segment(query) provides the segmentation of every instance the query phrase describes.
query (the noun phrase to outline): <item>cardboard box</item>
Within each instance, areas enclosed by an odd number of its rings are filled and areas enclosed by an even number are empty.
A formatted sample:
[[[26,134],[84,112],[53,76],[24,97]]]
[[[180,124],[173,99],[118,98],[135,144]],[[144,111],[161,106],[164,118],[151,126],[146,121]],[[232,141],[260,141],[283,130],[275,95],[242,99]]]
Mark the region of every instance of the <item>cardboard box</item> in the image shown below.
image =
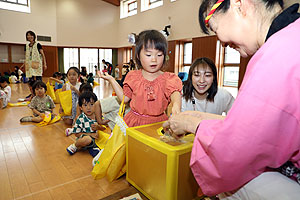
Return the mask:
[[[190,158],[194,137],[193,135],[189,135],[183,138],[184,143],[176,142],[172,142],[166,143],[160,140],[160,136],[157,131],[162,126],[162,122],[131,128],[127,128],[126,143],[127,181],[135,187],[147,197],[150,199],[161,200],[189,200],[195,198],[197,195],[198,185],[193,176],[189,166]]]

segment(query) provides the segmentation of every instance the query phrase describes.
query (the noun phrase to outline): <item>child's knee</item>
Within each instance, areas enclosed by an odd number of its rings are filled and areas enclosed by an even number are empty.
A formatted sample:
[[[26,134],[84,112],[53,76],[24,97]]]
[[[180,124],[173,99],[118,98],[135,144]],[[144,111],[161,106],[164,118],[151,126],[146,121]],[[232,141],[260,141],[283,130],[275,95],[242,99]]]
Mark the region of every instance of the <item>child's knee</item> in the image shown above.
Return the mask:
[[[92,141],[91,137],[87,136],[85,136],[81,138],[76,141],[75,145],[78,147],[84,147],[89,145]]]

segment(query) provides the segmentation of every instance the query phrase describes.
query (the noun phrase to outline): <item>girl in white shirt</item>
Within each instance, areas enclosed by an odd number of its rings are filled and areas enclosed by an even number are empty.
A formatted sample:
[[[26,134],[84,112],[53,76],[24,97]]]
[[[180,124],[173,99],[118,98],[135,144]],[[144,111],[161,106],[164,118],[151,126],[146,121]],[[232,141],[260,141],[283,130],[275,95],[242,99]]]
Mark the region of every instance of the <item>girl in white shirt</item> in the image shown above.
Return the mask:
[[[78,68],[76,67],[70,67],[67,72],[67,74],[68,82],[62,86],[62,91],[71,90],[72,92],[72,111],[71,116],[64,116],[63,121],[64,119],[65,124],[70,125],[72,125],[74,120],[76,116],[76,110],[78,102],[79,96],[79,88],[81,84],[78,80],[80,75],[80,72]],[[60,107],[59,113],[62,113],[63,111],[62,107]]]
[[[8,84],[8,82],[7,78],[3,77],[0,77],[0,90],[2,90],[1,97],[0,96],[2,102],[2,106],[0,107],[2,108],[6,107],[8,102],[10,101],[11,97],[11,88]]]

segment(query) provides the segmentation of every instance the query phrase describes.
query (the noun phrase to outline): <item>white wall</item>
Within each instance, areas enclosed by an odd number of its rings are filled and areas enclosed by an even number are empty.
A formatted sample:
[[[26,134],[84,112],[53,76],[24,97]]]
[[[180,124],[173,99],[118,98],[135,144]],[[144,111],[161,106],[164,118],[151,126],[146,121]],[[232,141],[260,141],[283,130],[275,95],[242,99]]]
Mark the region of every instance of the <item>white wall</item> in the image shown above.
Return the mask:
[[[0,42],[22,43],[26,43],[25,34],[27,30],[33,30],[36,34],[50,36],[52,37],[52,42],[42,42],[43,45],[64,46],[97,47],[119,47],[130,46],[127,40],[127,35],[133,32],[138,33],[146,29],[163,29],[165,25],[171,24],[171,34],[168,40],[184,39],[203,36],[198,23],[198,11],[201,0],[179,0],[172,2],[165,0],[163,6],[150,10],[141,13],[138,6],[138,14],[124,19],[119,19],[119,7],[112,5],[101,0],[31,0],[31,14],[9,11],[0,9]],[[284,0],[287,6],[300,1],[298,0]]]
[[[118,28],[119,20],[119,7],[117,7],[100,0],[57,0],[57,35],[58,37],[57,42],[59,46],[71,46],[94,47],[118,47],[118,40],[117,38],[119,30]]]
[[[0,42],[21,43],[26,43],[25,33],[30,30],[34,31],[38,35],[52,36],[52,43],[47,42],[47,44],[52,45],[57,45],[56,16],[56,0],[31,0],[31,13],[23,13],[0,9]]]
[[[160,7],[150,10],[144,12],[140,12],[139,6],[137,15],[126,18],[120,20],[119,29],[120,29],[119,36],[120,40],[119,42],[120,46],[129,46],[129,43],[127,41],[127,37],[131,32],[138,33],[146,29],[155,29],[162,30],[166,24],[171,24],[171,34],[168,39],[170,40],[191,38],[194,37],[198,37],[203,34],[201,33],[198,21],[198,11],[200,4],[200,0],[178,0],[175,2],[171,2],[168,0],[164,0],[164,5]]]
[[[118,36],[119,13],[119,7],[114,6],[101,0],[31,0],[31,13],[23,13],[0,9],[0,42],[17,43],[26,43],[25,35],[26,31],[31,30],[33,31],[38,35],[52,36],[52,42],[41,42],[42,45],[63,46],[101,47],[117,47],[118,43],[117,34]]]

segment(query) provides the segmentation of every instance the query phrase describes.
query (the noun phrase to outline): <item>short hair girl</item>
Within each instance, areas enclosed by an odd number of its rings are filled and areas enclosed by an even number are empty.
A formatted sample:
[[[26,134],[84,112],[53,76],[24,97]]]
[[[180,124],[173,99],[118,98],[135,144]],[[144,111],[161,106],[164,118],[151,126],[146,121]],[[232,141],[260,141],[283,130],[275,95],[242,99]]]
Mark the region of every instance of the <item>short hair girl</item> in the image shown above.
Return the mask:
[[[104,79],[109,81],[112,85],[120,101],[125,95],[124,102],[126,103],[130,102],[131,111],[125,115],[124,119],[128,126],[130,127],[158,122],[168,119],[168,116],[164,113],[170,103],[173,103],[172,111],[173,115],[179,113],[181,108],[181,97],[180,92],[182,88],[182,83],[178,76],[173,73],[161,71],[165,65],[168,47],[166,38],[157,30],[147,30],[140,33],[136,38],[136,52],[135,57],[138,68],[138,70],[129,71],[124,81],[123,90],[114,78],[106,73],[103,74],[99,73],[99,76]]]

